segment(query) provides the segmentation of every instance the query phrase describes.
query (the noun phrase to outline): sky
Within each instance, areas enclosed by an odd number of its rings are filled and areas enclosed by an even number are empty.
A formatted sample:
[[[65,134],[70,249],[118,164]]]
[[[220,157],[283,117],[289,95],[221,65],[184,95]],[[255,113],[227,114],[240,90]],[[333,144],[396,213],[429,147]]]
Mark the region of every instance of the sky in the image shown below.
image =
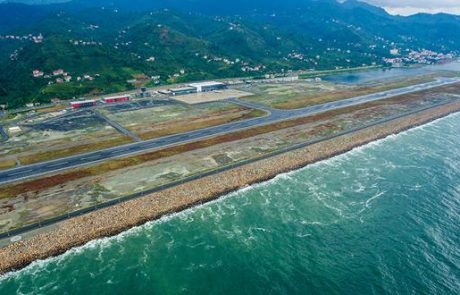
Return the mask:
[[[382,7],[390,13],[393,14],[406,15],[410,15],[421,12],[432,13],[438,13],[442,12],[447,13],[460,15],[460,0],[358,0],[365,2],[378,6]],[[60,2],[71,1],[69,0],[17,0],[15,1],[28,3],[35,2]],[[336,0],[340,2],[344,2],[346,0]],[[6,1],[8,0],[0,0],[0,3]]]
[[[452,14],[456,14],[460,15],[460,0],[360,0],[362,1],[385,8],[388,12],[392,14],[409,15],[421,12],[432,13],[438,13],[443,12]]]

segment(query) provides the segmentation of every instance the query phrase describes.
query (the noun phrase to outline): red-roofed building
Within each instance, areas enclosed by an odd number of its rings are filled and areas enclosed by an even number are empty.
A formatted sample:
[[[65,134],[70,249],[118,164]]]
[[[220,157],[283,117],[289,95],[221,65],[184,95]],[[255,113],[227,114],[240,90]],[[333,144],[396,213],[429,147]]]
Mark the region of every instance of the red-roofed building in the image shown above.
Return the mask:
[[[70,103],[72,108],[75,109],[81,108],[88,107],[96,106],[96,100],[87,100],[83,101],[78,101],[72,102]]]
[[[105,103],[110,103],[125,102],[130,100],[132,98],[128,95],[123,95],[125,96],[118,96],[102,98]]]
[[[58,69],[54,71],[53,72],[53,76],[63,75],[64,74],[64,70],[62,69]]]
[[[34,70],[33,73],[33,77],[38,78],[38,77],[42,77],[44,74],[42,71],[38,70]]]

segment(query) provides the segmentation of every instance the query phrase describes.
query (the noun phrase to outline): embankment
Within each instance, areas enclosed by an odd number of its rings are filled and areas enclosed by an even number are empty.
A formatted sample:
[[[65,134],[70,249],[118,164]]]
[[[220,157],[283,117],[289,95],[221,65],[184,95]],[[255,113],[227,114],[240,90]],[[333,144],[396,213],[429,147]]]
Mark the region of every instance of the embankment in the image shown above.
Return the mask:
[[[58,255],[74,247],[80,246],[92,240],[117,234],[130,228],[178,211],[213,200],[227,193],[252,184],[268,180],[281,173],[297,169],[318,161],[349,151],[354,148],[416,126],[421,125],[454,112],[460,111],[460,101],[459,101],[393,120],[383,124],[363,129],[356,132],[313,144],[303,148],[249,164],[214,175],[205,177],[189,182],[137,199],[132,200],[62,222],[54,229],[24,241],[20,241],[0,249],[0,273],[21,268],[36,260]]]

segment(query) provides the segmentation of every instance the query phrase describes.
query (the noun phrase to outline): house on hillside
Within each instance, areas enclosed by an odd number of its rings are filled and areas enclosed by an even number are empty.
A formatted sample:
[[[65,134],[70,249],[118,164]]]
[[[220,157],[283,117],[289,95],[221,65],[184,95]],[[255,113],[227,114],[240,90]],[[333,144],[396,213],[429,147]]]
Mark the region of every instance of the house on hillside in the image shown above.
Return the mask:
[[[41,77],[45,74],[41,71],[39,70],[34,70],[33,73],[33,77],[36,78]]]
[[[53,76],[63,75],[64,74],[64,70],[62,69],[58,69],[53,71]]]

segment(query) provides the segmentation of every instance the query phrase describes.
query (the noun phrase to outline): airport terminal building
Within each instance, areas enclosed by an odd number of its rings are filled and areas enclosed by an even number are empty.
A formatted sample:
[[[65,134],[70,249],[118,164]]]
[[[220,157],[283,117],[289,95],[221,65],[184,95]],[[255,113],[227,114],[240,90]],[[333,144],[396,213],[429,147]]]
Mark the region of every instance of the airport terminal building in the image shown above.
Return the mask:
[[[190,87],[186,87],[180,88],[170,89],[170,93],[174,96],[179,95],[184,95],[193,93],[197,93],[197,88],[189,86]]]
[[[224,83],[213,81],[206,81],[208,82],[193,83],[189,84],[185,87],[180,88],[170,89],[166,92],[164,91],[160,93],[169,94],[170,94],[174,96],[198,93],[208,92],[220,90],[227,89],[227,85]]]

